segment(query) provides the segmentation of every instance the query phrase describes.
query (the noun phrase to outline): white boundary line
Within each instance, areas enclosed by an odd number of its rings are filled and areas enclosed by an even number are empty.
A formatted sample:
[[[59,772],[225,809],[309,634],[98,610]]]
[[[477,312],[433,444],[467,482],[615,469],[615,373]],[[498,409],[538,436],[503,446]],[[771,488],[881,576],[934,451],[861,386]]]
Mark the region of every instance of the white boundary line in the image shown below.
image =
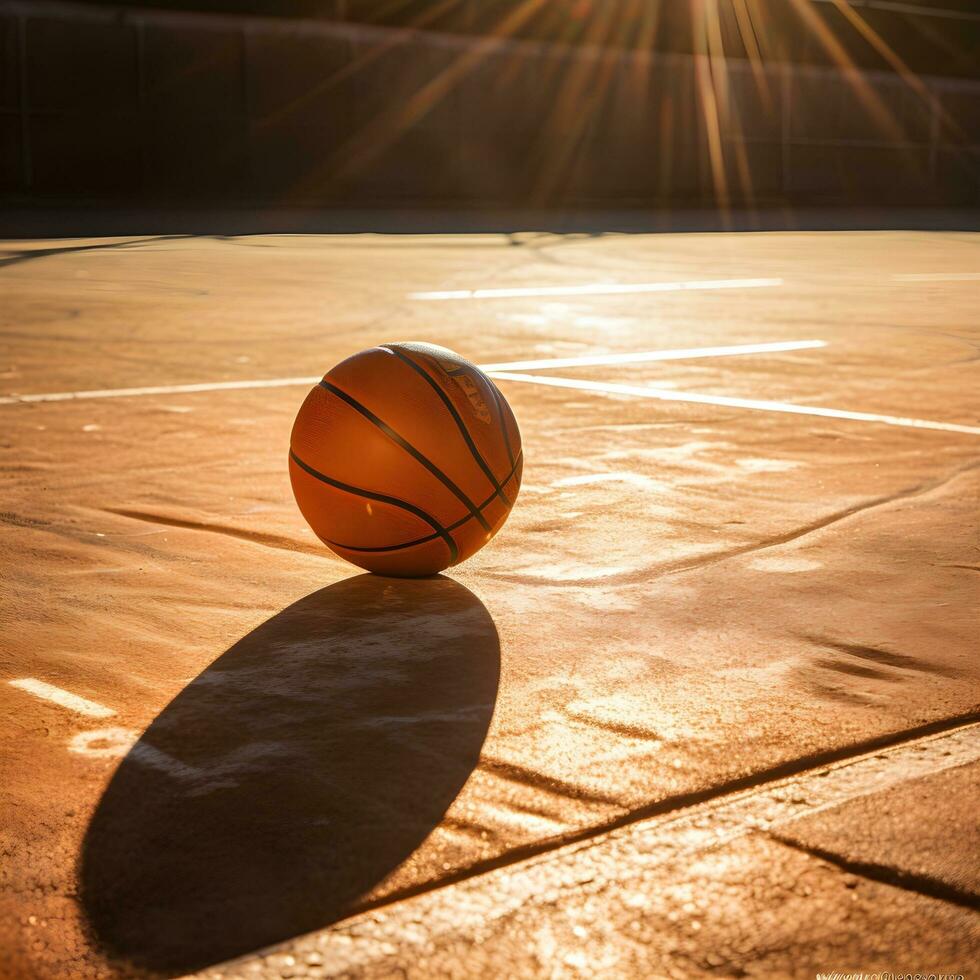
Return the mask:
[[[567,367],[580,367],[779,352],[823,348],[827,343],[819,340],[796,341],[595,355],[484,364],[480,367],[491,376],[503,380],[596,392],[745,409],[858,421],[924,429],[980,435],[980,427],[968,425],[763,400],[727,397],[605,382],[524,374],[519,371]],[[313,385],[319,382],[318,376],[205,383],[1,396],[0,405],[194,393],[229,390],[244,390]]]
[[[980,281],[980,272],[964,272],[960,273],[932,273],[910,274],[896,274],[892,276],[893,281],[904,282],[959,282]]]
[[[809,349],[826,346],[825,342],[817,340],[800,341],[638,352],[622,354],[586,355],[582,357],[529,360],[482,365],[483,371],[527,370],[575,366],[590,366],[720,356]],[[250,380],[173,385],[0,396],[0,405],[130,397],[154,395],[188,394],[213,391],[256,389],[314,385],[320,381],[320,377],[293,377],[280,379]]]
[[[617,395],[624,395],[663,400],[810,416],[885,424],[912,428],[980,435],[980,427],[871,413],[859,412],[781,402],[711,395],[613,383],[515,373],[503,371],[492,371],[490,375],[496,379]]]
[[[826,342],[819,340],[799,341],[752,344],[656,351],[531,360],[507,363],[480,365],[484,372],[537,370],[542,369],[587,366],[599,366],[701,358],[803,350],[826,347]]]
[[[621,283],[591,283],[576,285],[560,285],[528,287],[482,288],[467,290],[446,290],[413,292],[408,294],[408,299],[426,301],[461,300],[503,298],[630,294],[776,287],[784,284],[783,278],[748,278],[743,279],[709,280],[671,282]]]
[[[81,391],[31,394],[4,396],[0,397],[0,405],[27,403],[52,402],[110,398],[193,393],[213,391],[271,388],[317,384],[320,380],[319,376],[314,378],[290,378],[220,382],[157,386],[117,389],[85,390]]]
[[[48,701],[81,715],[94,718],[107,718],[116,714],[114,710],[34,678],[22,678],[9,681],[10,686],[31,694],[40,699]]]

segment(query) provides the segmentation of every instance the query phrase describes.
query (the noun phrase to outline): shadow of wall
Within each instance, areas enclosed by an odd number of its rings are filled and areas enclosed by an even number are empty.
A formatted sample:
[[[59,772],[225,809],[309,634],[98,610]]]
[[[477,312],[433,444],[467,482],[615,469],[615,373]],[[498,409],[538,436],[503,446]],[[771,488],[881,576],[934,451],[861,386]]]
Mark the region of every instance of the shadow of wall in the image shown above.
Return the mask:
[[[473,593],[449,579],[399,580],[360,575],[323,589],[295,603],[240,640],[198,677],[161,713],[119,766],[90,824],[81,855],[82,903],[95,938],[109,955],[155,971],[181,974],[323,926],[350,913],[368,893],[415,850],[439,822],[475,767],[494,709],[499,673],[499,642],[491,617]]]

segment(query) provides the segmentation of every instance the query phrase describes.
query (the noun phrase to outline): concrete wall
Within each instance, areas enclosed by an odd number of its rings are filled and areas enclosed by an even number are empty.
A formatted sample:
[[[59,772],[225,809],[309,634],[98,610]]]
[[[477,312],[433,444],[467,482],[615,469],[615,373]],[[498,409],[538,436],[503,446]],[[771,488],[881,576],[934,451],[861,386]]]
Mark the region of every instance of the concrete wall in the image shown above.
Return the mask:
[[[487,40],[314,22],[167,13],[94,6],[0,0],[0,191],[6,200],[220,201],[359,206],[377,204],[468,205],[704,203],[726,198],[730,203],[980,203],[980,83],[929,77],[922,92],[895,75],[774,64],[757,73],[745,62],[729,61],[720,81],[709,60],[685,55],[649,55]]]

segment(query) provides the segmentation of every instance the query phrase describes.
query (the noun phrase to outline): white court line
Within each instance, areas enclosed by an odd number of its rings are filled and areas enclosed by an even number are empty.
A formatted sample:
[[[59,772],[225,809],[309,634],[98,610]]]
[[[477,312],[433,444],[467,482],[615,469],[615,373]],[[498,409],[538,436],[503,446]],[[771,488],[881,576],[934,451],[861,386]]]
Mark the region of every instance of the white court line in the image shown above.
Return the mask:
[[[892,276],[893,281],[906,282],[948,282],[971,281],[980,281],[980,272],[964,272],[962,273],[932,273],[910,274],[896,274]]]
[[[311,378],[288,378],[251,380],[142,387],[119,389],[86,390],[80,391],[16,395],[0,397],[0,405],[9,404],[68,401],[75,400],[193,393],[224,390],[236,390],[270,388],[316,384],[321,380],[318,376]]]
[[[420,300],[460,300],[529,297],[630,294],[776,287],[784,284],[783,278],[748,278],[743,279],[709,280],[674,282],[621,283],[595,283],[576,285],[560,285],[533,287],[488,288],[468,290],[448,290],[415,292],[407,294],[409,299]]]
[[[601,366],[710,357],[718,357],[773,352],[781,352],[821,348],[826,346],[826,342],[819,340],[735,345],[712,347],[599,355],[587,355],[576,357],[530,360],[506,363],[479,365],[484,372],[509,371],[521,371],[553,368],[587,366]]]
[[[495,371],[490,374],[497,379],[610,394],[635,396],[663,400],[810,416],[885,424],[905,427],[980,435],[980,427],[871,413],[858,412],[781,402],[711,395],[613,383]]]
[[[484,371],[525,370],[536,368],[601,365],[692,358],[806,349],[825,346],[822,340],[801,341],[640,352],[497,363],[480,366]],[[156,395],[182,394],[226,390],[240,390],[314,385],[321,381],[319,377],[294,378],[290,378],[203,383],[175,385],[0,396],[0,405],[26,403],[34,403]]]
[[[115,711],[104,706],[76,695],[70,692],[46,683],[35,678],[23,678],[9,681],[10,685],[33,695],[39,698],[53,703],[79,714],[95,718],[106,718],[115,715]]]

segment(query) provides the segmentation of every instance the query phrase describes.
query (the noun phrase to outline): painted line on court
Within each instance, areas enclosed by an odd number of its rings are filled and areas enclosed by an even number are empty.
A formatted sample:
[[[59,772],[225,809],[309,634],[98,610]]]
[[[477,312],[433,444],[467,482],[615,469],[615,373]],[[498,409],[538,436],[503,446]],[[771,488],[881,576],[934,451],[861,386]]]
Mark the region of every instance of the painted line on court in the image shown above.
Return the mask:
[[[540,370],[554,368],[617,365],[635,363],[743,355],[815,349],[825,347],[827,342],[819,340],[751,344],[600,355],[587,355],[575,357],[530,360],[495,364],[485,364],[480,366],[484,372]]]
[[[622,384],[497,371],[489,374],[496,379],[616,395],[623,395],[706,405],[883,424],[912,428],[980,435],[980,427],[873,413],[859,412],[781,402],[712,395]]]
[[[210,776],[203,770],[185,764],[153,746],[140,742],[140,732],[123,727],[78,732],[68,743],[68,751],[74,754],[102,758],[120,758],[127,755],[132,761],[183,780],[210,780]],[[116,712],[112,709],[35,678],[23,678],[7,681],[11,686],[85,717],[103,719],[115,716]]]
[[[125,758],[128,763],[134,763],[184,782],[196,782],[213,789],[220,785],[220,775],[184,763],[165,752],[141,740],[141,732],[126,728],[107,728],[81,732],[74,736],[68,744],[68,751],[73,754],[94,758]]]
[[[115,389],[84,390],[80,391],[16,395],[0,397],[0,405],[9,404],[50,402],[158,395],[183,394],[214,391],[272,388],[317,384],[320,380],[319,376],[311,378],[286,378],[155,386]]]
[[[524,370],[576,366],[591,366],[733,355],[809,349],[826,346],[825,342],[817,340],[798,341],[638,352],[623,354],[602,354],[568,358],[559,358],[518,361],[482,365],[481,370],[488,371]],[[228,390],[241,390],[315,385],[321,381],[319,377],[285,378],[171,385],[0,396],[0,405],[24,404],[158,395],[186,394]]]
[[[980,272],[965,272],[961,273],[933,273],[911,274],[896,274],[892,276],[893,281],[904,282],[961,282],[980,281]]]
[[[968,724],[941,734],[917,738],[832,763],[814,766],[798,774],[654,815],[487,870],[476,869],[471,876],[401,899],[391,896],[374,908],[336,924],[202,972],[202,980],[231,980],[253,969],[258,976],[275,975],[287,954],[300,963],[314,952],[331,965],[331,975],[368,971],[425,955],[432,969],[438,973],[442,952],[500,941],[501,936],[528,934],[543,923],[575,921],[588,904],[607,909],[668,887],[673,895],[697,892],[702,883],[695,868],[704,854],[714,853],[748,836],[765,835],[775,838],[790,831],[795,821],[935,774],[980,762],[980,724]]]
[[[576,285],[561,285],[526,287],[483,288],[468,290],[448,290],[413,292],[408,294],[409,299],[427,301],[589,295],[612,295],[691,291],[701,291],[777,287],[784,284],[783,278],[748,278],[742,279],[707,280],[670,282],[620,283],[592,283]]]
[[[38,698],[55,704],[81,715],[94,718],[107,718],[115,715],[115,711],[102,705],[74,694],[70,692],[34,678],[22,678],[7,682],[13,687],[31,694]]]

